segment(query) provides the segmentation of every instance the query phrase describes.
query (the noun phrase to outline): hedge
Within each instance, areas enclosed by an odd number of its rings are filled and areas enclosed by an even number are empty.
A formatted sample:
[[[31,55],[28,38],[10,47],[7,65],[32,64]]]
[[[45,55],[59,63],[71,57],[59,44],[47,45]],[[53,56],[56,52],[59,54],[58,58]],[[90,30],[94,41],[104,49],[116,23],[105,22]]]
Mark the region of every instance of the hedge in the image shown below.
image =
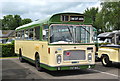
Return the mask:
[[[2,47],[2,57],[10,57],[17,56],[14,51],[14,44],[13,43],[11,44],[0,44],[0,47]]]

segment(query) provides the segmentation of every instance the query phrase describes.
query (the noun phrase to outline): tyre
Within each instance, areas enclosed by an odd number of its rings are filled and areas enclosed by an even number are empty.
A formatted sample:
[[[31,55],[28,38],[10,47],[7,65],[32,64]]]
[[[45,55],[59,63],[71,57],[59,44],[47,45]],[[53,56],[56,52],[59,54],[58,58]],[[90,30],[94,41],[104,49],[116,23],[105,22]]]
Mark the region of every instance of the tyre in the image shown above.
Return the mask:
[[[19,50],[19,60],[20,62],[24,62],[26,60],[23,59],[21,50]]]
[[[106,55],[103,56],[101,62],[102,60],[102,65],[106,67],[108,67],[112,65],[112,61],[110,61],[108,56]]]
[[[38,54],[35,56],[35,64],[36,68],[38,71],[42,71],[42,68],[40,66],[40,58]]]

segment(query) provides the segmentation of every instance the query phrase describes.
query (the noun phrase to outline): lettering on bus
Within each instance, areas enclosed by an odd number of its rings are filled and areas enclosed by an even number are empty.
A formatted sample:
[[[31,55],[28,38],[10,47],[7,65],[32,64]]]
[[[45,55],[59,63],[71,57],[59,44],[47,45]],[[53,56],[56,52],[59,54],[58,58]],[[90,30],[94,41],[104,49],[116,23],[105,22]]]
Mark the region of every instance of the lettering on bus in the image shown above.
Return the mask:
[[[83,22],[84,21],[84,17],[82,16],[70,16],[70,21],[79,21]]]
[[[62,15],[62,21],[74,21],[83,22],[84,20],[84,16],[74,16]]]

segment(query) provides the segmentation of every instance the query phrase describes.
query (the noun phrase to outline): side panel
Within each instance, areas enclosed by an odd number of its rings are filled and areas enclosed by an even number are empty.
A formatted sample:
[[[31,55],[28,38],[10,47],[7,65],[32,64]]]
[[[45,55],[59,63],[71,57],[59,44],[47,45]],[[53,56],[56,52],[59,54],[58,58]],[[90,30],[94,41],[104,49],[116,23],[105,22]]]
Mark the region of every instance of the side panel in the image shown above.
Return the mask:
[[[23,40],[25,41],[16,40],[15,43],[15,53],[19,54],[19,50],[20,48],[22,52],[22,56],[29,58],[32,60],[35,60],[35,55],[38,51],[39,54],[41,63],[48,64],[48,59],[49,61],[48,56],[47,50],[48,46],[48,43],[47,42],[39,41],[27,41]]]
[[[67,66],[82,65],[89,65],[93,64],[91,65],[95,64],[95,46],[93,45],[49,45],[49,47],[47,42],[39,41],[17,41],[19,40],[15,41],[15,51],[18,55],[19,53],[19,49],[23,50],[22,51],[22,55],[32,60],[35,60],[35,53],[38,52],[40,57],[40,61],[42,64],[46,64],[46,65],[55,67],[58,66]],[[63,60],[63,52],[67,50],[85,50],[85,60],[71,60],[67,61]],[[57,61],[57,55],[61,55],[62,57],[62,63],[58,64]],[[92,60],[90,63],[88,60],[88,54],[91,53],[92,55]],[[50,48],[50,53],[48,53],[48,48]],[[94,49],[91,50],[86,48],[90,48],[89,47]],[[74,62],[79,62],[77,63],[72,63]],[[57,54],[56,52],[57,50]]]
[[[104,47],[100,47],[98,51],[98,57],[101,58],[102,54],[104,54],[108,55],[110,60],[114,62],[120,62],[119,57],[120,59],[120,53],[119,55],[120,52],[119,51],[120,49],[118,48]]]

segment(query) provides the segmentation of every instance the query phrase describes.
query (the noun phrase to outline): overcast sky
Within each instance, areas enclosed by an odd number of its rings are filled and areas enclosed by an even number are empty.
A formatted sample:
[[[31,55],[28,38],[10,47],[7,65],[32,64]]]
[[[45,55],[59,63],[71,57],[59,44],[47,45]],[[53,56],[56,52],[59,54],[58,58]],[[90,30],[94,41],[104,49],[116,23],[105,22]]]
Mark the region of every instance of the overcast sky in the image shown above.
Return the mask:
[[[86,8],[97,7],[101,8],[100,7],[100,1],[98,0],[75,0],[77,1],[73,0],[58,0],[60,1],[52,0],[1,0],[0,2],[1,8],[1,12],[2,12],[0,16],[0,18],[1,18],[6,15],[10,14],[14,15],[16,14],[20,15],[23,18],[31,18],[33,21],[38,19],[42,19],[52,15],[53,14],[61,12],[76,12],[83,13]]]

